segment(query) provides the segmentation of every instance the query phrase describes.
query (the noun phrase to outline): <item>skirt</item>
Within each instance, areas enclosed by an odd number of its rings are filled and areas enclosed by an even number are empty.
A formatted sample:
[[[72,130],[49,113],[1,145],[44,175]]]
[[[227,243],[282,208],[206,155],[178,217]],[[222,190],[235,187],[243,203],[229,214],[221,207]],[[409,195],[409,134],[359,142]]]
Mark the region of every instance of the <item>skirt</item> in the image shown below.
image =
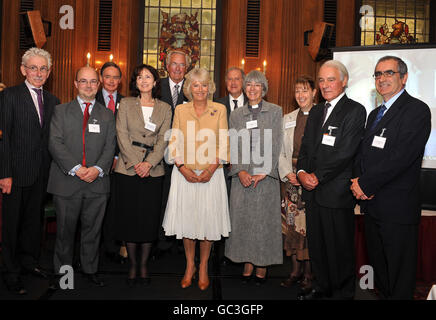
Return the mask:
[[[150,177],[141,178],[137,175],[131,176],[115,173],[116,191],[116,234],[118,240],[130,242],[153,242],[158,238],[160,214],[161,210],[162,187],[163,177]]]
[[[177,239],[187,238],[192,239],[215,241],[221,239],[221,236],[228,237],[231,230],[229,212],[226,184],[223,169],[218,167],[209,182],[205,183],[189,183],[175,166],[173,169],[171,179],[171,185],[163,223],[166,236],[176,235]],[[197,170],[194,172],[198,175],[202,172]]]

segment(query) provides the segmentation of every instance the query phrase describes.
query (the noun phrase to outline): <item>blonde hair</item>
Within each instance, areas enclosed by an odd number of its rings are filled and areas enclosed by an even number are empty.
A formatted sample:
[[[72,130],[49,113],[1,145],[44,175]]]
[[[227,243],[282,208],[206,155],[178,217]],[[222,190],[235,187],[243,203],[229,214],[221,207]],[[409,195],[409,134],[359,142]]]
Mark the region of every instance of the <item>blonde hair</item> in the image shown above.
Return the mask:
[[[209,71],[206,69],[201,67],[201,68],[195,67],[197,68],[192,69],[188,74],[187,72],[184,83],[183,88],[184,95],[188,98],[189,101],[192,101],[193,97],[192,96],[191,85],[194,81],[198,81],[202,83],[207,83],[208,85],[208,99],[212,99],[212,97],[216,90],[215,82],[211,79]]]
[[[22,65],[25,65],[30,57],[38,56],[46,59],[48,66],[49,70],[50,69],[52,65],[52,61],[51,56],[49,52],[43,49],[32,47],[26,51],[22,57]]]

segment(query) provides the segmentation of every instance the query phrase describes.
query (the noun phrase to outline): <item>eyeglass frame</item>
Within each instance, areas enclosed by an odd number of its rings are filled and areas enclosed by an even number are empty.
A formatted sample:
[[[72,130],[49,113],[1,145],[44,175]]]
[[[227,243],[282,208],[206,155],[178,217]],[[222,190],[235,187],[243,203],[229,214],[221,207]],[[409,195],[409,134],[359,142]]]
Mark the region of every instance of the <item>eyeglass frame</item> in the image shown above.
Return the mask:
[[[393,74],[400,73],[401,76],[401,73],[399,71],[387,70],[383,71],[377,71],[372,75],[375,79],[379,79],[383,76],[387,78],[390,78],[395,75]]]
[[[49,66],[43,66],[39,68],[38,67],[34,65],[28,66],[24,64],[23,65],[23,66],[31,71],[31,72],[36,73],[39,71],[39,72],[43,73],[47,73],[51,70],[47,67]]]
[[[97,86],[99,83],[100,82],[96,79],[87,80],[85,79],[79,79],[81,80],[76,80],[76,82],[80,85],[86,85],[91,84],[93,86]]]

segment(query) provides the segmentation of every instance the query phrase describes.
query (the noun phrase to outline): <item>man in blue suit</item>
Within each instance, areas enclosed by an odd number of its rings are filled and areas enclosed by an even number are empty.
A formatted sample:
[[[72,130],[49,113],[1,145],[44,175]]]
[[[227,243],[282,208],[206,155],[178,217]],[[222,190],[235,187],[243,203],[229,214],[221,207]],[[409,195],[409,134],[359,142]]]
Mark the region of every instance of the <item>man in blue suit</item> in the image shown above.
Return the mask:
[[[415,285],[417,257],[418,229],[421,213],[419,182],[421,164],[425,146],[431,130],[431,114],[428,106],[423,102],[409,95],[405,89],[408,76],[407,66],[399,57],[385,56],[378,61],[374,73],[376,89],[383,98],[383,104],[371,112],[368,118],[365,134],[356,161],[357,178],[352,179],[351,189],[355,197],[361,200],[361,211],[365,213],[365,233],[370,263],[374,267],[375,283],[383,299],[412,299]]]

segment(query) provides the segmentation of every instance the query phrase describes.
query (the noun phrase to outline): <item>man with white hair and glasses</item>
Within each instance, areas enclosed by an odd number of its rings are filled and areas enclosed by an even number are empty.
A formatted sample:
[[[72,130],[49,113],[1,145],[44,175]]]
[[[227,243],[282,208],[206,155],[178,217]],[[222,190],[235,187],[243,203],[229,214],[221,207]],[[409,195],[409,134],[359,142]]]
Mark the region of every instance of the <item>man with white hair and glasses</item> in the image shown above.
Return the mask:
[[[0,187],[3,194],[2,255],[4,280],[9,291],[18,294],[25,294],[26,290],[20,277],[20,272],[24,270],[38,277],[47,278],[46,273],[40,268],[38,261],[40,250],[41,226],[41,219],[43,200],[46,194],[46,188],[51,157],[48,151],[48,141],[50,121],[55,105],[60,103],[58,99],[43,88],[50,74],[52,63],[50,54],[43,49],[31,48],[24,53],[20,70],[25,79],[22,84],[5,89],[1,94],[0,103],[0,125],[3,132],[3,140],[0,146]]]

